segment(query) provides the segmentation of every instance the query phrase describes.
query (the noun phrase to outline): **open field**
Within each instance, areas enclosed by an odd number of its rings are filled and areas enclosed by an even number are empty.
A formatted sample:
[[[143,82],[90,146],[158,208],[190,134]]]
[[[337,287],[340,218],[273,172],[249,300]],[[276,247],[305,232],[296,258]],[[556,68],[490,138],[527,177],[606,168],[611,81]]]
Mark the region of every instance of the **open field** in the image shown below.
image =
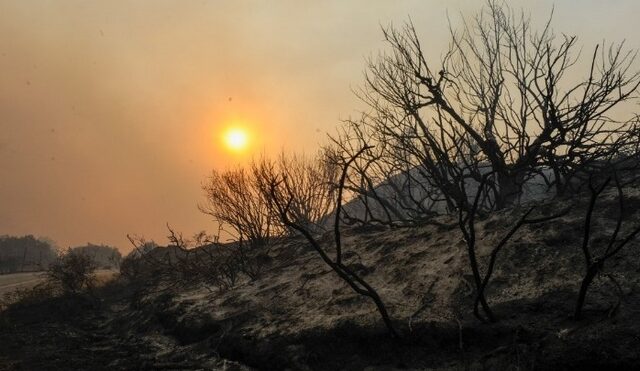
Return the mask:
[[[0,296],[12,291],[32,287],[43,281],[45,279],[44,272],[27,272],[23,273],[17,273],[4,275],[0,275]],[[99,282],[103,282],[113,277],[117,272],[113,270],[99,270],[95,272]]]

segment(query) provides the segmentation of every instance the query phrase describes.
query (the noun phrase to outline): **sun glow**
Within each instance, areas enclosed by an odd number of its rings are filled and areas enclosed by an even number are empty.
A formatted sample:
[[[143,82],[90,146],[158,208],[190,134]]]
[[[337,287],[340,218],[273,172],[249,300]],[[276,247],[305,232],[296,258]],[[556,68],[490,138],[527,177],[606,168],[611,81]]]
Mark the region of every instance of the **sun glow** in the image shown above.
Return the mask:
[[[224,141],[227,148],[233,151],[239,152],[243,150],[247,147],[249,139],[246,130],[237,127],[235,128],[231,128],[226,131],[224,135]]]

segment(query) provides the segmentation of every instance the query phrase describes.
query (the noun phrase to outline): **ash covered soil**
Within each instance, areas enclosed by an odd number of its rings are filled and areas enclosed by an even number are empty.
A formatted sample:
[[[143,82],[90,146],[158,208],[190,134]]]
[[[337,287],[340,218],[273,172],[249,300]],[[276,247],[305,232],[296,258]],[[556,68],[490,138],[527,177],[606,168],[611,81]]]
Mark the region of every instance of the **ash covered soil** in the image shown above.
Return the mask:
[[[264,271],[255,281],[241,276],[235,286],[223,292],[198,281],[187,285],[159,284],[145,288],[119,279],[80,297],[59,297],[10,305],[0,315],[0,370],[223,370],[263,369],[268,370],[385,370],[410,369],[457,370],[573,370],[640,369],[640,242],[634,241],[605,265],[606,275],[598,276],[589,291],[582,321],[571,318],[585,266],[581,250],[585,204],[576,205],[567,215],[550,222],[523,226],[500,253],[486,296],[500,321],[489,324],[479,322],[472,313],[474,295],[465,243],[452,217],[437,219],[444,224],[397,228],[375,227],[345,228],[343,234],[344,257],[352,269],[358,271],[379,293],[402,336],[398,341],[389,337],[372,302],[356,294],[327,267],[301,236],[284,240],[271,247]],[[497,212],[478,222],[477,235],[481,269],[485,265],[491,250],[525,209]],[[602,198],[602,213],[593,222],[595,249],[615,228],[617,202],[613,193]],[[640,191],[628,189],[629,203],[624,230],[639,222]],[[556,201],[538,206],[536,213],[547,216],[564,206]],[[322,238],[331,254],[331,233]]]

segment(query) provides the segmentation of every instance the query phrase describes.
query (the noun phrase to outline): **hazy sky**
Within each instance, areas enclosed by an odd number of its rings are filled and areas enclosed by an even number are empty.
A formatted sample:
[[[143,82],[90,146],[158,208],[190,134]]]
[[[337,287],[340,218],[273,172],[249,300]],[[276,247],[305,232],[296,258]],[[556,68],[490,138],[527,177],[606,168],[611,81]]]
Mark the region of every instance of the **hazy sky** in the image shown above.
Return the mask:
[[[222,169],[247,159],[252,153],[285,150],[314,152],[339,122],[362,107],[350,90],[360,85],[366,57],[384,49],[379,25],[400,24],[411,16],[430,58],[439,60],[447,41],[447,11],[454,24],[460,13],[471,14],[481,6],[482,1],[185,1],[52,1],[0,0],[0,234],[31,234],[52,237],[61,247],[89,242],[110,244],[128,250],[125,234],[135,233],[164,242],[166,222],[187,233],[213,228],[212,222],[195,207],[203,200],[200,185],[211,169]],[[626,41],[630,48],[640,47],[637,19],[640,13],[639,1],[565,1],[507,1],[515,8],[525,7],[540,24],[555,4],[554,29],[559,33],[577,34],[587,50],[599,41]],[[236,121],[251,128],[251,150],[240,156],[223,149],[220,138],[223,129]]]

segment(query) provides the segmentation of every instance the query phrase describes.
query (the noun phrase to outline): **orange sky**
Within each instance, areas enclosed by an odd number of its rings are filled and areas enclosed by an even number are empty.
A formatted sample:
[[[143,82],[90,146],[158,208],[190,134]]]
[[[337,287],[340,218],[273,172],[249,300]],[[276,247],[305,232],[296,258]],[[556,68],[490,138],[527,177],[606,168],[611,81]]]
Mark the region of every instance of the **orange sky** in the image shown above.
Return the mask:
[[[421,35],[426,51],[438,60],[447,43],[447,12],[454,23],[460,12],[471,13],[479,8],[480,1],[130,1],[0,0],[0,234],[49,236],[63,246],[83,244],[87,242],[104,243],[128,250],[125,234],[135,233],[164,242],[166,221],[185,233],[214,228],[212,222],[196,208],[202,198],[200,184],[212,168],[223,169],[258,152],[276,153],[282,149],[313,152],[340,121],[363,107],[350,91],[360,85],[366,57],[384,49],[379,25],[404,22],[409,14]],[[555,1],[555,30],[580,36],[580,45],[590,46],[597,42],[627,39],[629,48],[640,46],[635,23],[640,10],[636,1]],[[241,122],[251,128],[252,149],[242,157],[223,148],[219,137],[231,122]],[[527,6],[539,22],[550,11],[553,1],[509,1],[514,7]]]

